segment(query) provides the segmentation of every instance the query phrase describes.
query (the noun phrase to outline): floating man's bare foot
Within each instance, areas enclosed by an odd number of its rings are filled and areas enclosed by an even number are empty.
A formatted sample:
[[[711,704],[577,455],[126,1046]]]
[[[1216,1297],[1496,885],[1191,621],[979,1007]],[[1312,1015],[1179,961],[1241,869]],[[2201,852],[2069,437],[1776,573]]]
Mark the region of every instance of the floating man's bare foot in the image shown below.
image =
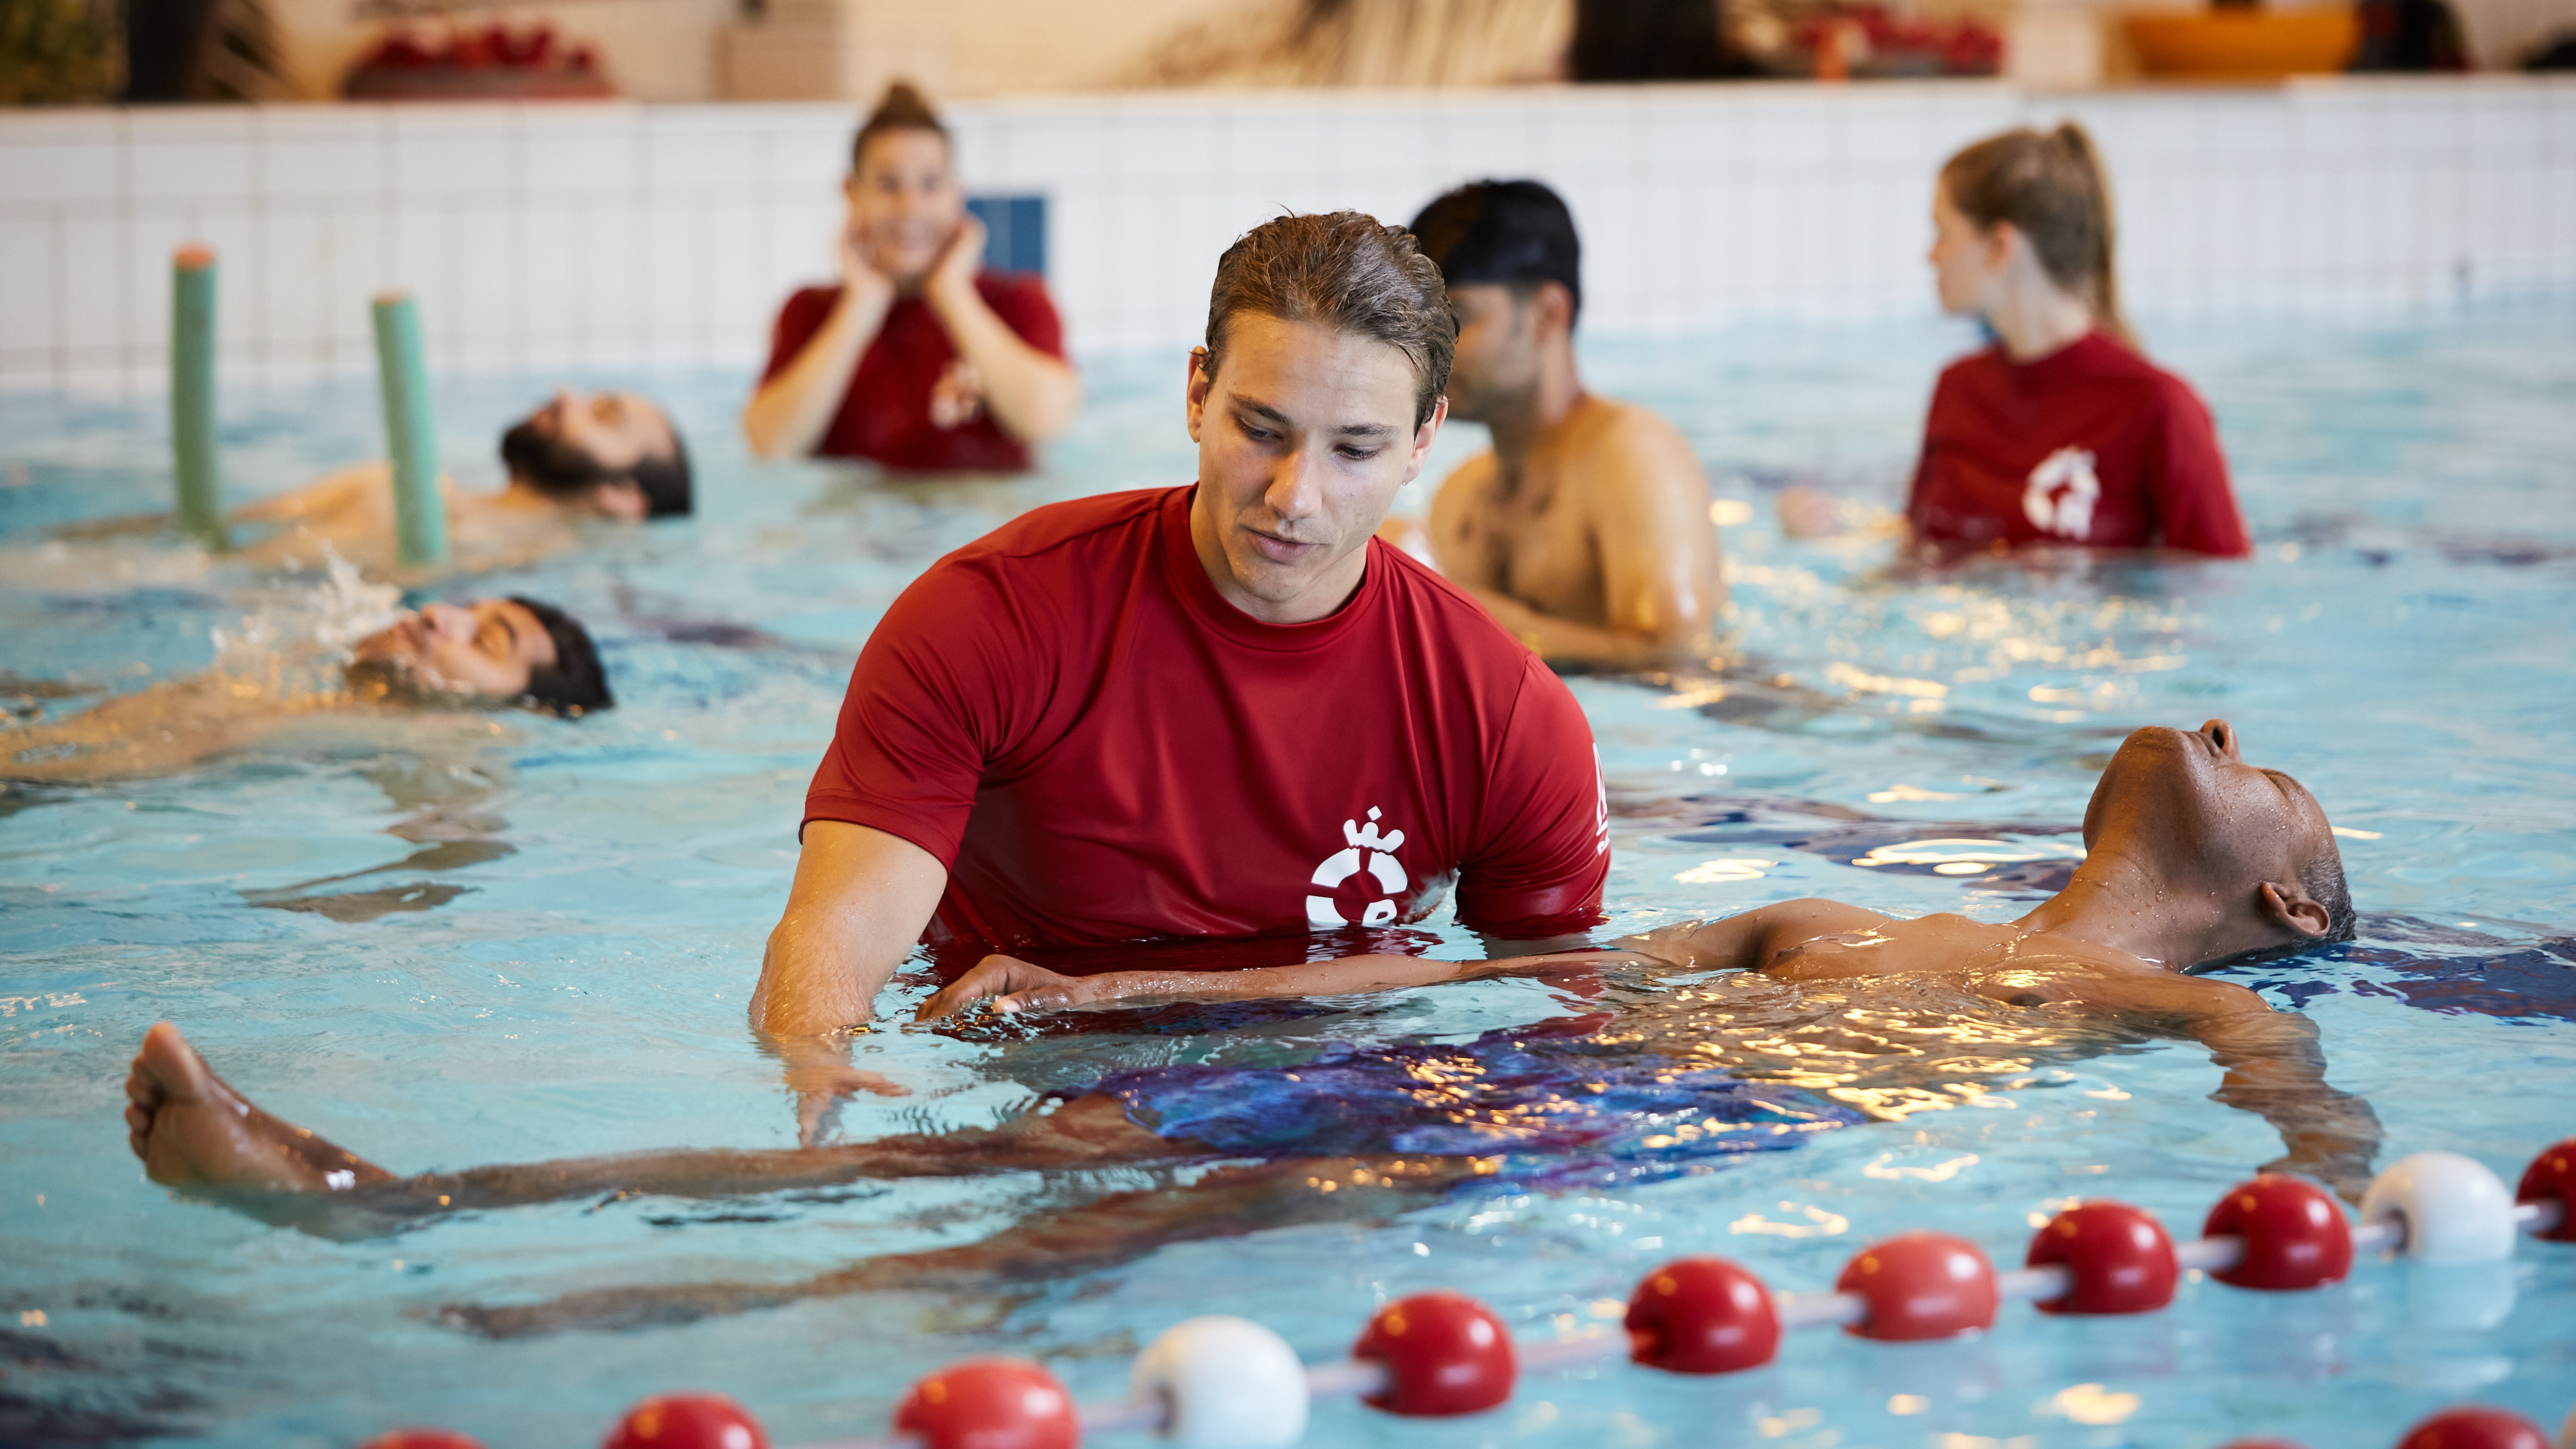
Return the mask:
[[[153,1181],[170,1186],[228,1190],[326,1192],[390,1179],[388,1172],[254,1106],[218,1078],[172,1023],[162,1022],[148,1030],[127,1080],[129,1144]]]

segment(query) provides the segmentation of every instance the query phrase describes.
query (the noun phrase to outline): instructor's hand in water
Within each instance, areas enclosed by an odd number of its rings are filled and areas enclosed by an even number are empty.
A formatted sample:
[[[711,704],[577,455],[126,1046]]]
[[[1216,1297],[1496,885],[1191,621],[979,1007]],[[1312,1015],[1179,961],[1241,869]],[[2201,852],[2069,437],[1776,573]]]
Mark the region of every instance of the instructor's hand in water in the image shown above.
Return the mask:
[[[928,1000],[917,1011],[915,1020],[927,1022],[962,1013],[979,1002],[988,1003],[991,1011],[1005,1015],[1031,1011],[1077,1010],[1101,1006],[1133,1004],[1131,972],[1091,977],[1069,977],[1006,954],[992,954]]]

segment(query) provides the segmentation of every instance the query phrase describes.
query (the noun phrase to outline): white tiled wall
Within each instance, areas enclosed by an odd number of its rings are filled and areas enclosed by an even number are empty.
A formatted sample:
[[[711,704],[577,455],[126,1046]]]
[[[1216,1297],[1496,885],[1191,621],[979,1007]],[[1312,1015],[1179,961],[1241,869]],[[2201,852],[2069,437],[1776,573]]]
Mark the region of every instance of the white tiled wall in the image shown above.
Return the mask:
[[[961,104],[951,115],[972,189],[1049,196],[1050,281],[1078,350],[1185,346],[1199,330],[1215,256],[1234,235],[1280,210],[1356,207],[1399,222],[1441,188],[1477,176],[1537,175],[1565,192],[1585,234],[1586,327],[1605,334],[1690,332],[1753,316],[1854,319],[1915,313],[1931,305],[1921,253],[1930,176],[1951,149],[2008,124],[2082,118],[2110,156],[2121,205],[2123,286],[2138,313],[2387,311],[2446,305],[2471,296],[2576,291],[2576,83],[2514,77],[2327,82],[2276,90],[2127,92],[2050,99],[1987,84],[1550,88],[1481,93],[1136,94]],[[208,108],[0,114],[0,386],[157,388],[166,344],[169,253],[184,241],[218,248],[222,355],[235,375],[290,377],[370,368],[367,298],[395,285],[420,296],[434,367],[465,369],[757,360],[775,302],[798,280],[825,277],[852,112],[832,105],[665,107],[554,105]]]

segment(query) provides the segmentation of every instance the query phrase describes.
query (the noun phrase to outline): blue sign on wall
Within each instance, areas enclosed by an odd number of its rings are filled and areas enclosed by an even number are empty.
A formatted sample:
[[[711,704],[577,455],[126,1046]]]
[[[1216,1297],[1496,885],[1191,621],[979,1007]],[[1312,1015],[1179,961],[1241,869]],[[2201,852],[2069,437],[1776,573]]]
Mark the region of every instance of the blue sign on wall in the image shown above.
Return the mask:
[[[967,208],[984,223],[989,235],[984,264],[989,268],[1043,275],[1046,269],[1046,198],[1042,195],[968,197]]]

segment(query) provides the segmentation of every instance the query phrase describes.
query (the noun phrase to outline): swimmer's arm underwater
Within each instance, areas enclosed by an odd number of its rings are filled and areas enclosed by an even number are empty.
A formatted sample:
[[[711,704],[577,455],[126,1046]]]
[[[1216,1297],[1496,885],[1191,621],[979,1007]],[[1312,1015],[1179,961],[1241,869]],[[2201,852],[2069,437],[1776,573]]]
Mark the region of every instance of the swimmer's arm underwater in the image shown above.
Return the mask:
[[[2190,1023],[2189,1033],[2206,1047],[2225,1074],[2213,1100],[2265,1118],[2279,1133],[2288,1151],[2265,1169],[2305,1174],[2329,1185],[2348,1200],[2357,1201],[2368,1185],[2382,1127],[2365,1098],[2335,1089],[2325,1081],[2325,1062],[2315,1023],[2300,1014],[2260,1008],[2208,1014]]]
[[[2381,1138],[2381,1126],[2367,1100],[2329,1086],[2317,1025],[2308,1017],[2274,1008],[2257,993],[2228,981],[2160,970],[2140,973],[2106,973],[2085,978],[2079,1001],[2088,1011],[2200,1042],[2224,1075],[2211,1100],[2263,1118],[2279,1133],[2287,1152],[2264,1169],[2309,1175],[2356,1202],[2366,1187]]]
[[[1578,975],[1615,965],[1711,970],[1756,968],[1780,942],[1811,937],[1822,930],[1881,922],[1880,914],[1815,898],[1763,907],[1715,922],[1691,921],[1615,942],[1610,948],[1461,962],[1392,955],[1360,955],[1286,966],[1233,971],[1122,971],[1073,978],[1007,955],[992,955],[920,1006],[915,1019],[925,1021],[951,1015],[983,1000],[999,1013],[1116,1009],[1180,1002],[1215,1002],[1366,994],[1496,977]]]

